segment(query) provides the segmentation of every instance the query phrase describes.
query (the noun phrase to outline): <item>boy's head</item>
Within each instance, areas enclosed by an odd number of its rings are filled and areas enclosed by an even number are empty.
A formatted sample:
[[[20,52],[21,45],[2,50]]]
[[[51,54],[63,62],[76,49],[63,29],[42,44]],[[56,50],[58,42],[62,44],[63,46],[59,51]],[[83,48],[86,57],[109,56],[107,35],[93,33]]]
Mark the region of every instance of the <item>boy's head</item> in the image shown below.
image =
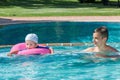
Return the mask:
[[[105,26],[101,26],[103,27],[100,27],[94,30],[94,33],[100,33],[101,37],[103,38],[107,38],[108,40],[108,31],[106,27]]]
[[[100,27],[94,30],[93,37],[93,41],[96,46],[101,46],[101,44],[106,44],[106,42],[108,38],[108,31],[106,27],[102,26],[103,27]]]
[[[26,47],[29,49],[37,47],[38,41],[38,36],[36,34],[32,33],[28,34],[25,38]]]

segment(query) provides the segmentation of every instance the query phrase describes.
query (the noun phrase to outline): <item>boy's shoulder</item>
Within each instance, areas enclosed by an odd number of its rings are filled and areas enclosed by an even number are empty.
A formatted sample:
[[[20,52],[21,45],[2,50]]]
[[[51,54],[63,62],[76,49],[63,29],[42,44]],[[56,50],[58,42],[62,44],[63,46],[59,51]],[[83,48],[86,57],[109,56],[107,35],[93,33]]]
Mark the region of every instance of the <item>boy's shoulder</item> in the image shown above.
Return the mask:
[[[82,51],[87,52],[94,52],[95,48],[96,47],[92,47],[88,48]]]
[[[119,51],[114,48],[110,46],[107,46],[107,50],[114,52],[118,52]]]

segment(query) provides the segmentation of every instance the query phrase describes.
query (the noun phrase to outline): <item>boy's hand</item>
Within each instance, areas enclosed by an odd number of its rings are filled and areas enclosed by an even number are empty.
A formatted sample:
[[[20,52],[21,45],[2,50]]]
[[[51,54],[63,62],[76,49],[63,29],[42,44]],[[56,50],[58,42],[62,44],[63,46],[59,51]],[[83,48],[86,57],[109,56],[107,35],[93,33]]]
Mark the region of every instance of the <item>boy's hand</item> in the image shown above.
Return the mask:
[[[8,53],[7,56],[12,56],[12,54],[10,53]]]

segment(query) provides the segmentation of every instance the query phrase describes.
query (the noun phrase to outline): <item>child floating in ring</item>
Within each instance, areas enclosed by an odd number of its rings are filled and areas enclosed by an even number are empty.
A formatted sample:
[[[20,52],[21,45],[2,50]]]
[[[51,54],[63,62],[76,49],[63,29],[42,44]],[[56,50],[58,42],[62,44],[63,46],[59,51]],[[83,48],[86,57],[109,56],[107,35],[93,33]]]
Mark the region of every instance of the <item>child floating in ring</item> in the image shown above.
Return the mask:
[[[25,55],[30,55],[34,54],[32,55],[37,54],[42,54],[53,53],[53,49],[48,47],[48,46],[38,44],[38,36],[36,34],[32,33],[28,34],[25,38],[25,43],[20,43],[13,46],[10,52],[11,53],[6,54],[9,56],[12,56],[12,54]]]

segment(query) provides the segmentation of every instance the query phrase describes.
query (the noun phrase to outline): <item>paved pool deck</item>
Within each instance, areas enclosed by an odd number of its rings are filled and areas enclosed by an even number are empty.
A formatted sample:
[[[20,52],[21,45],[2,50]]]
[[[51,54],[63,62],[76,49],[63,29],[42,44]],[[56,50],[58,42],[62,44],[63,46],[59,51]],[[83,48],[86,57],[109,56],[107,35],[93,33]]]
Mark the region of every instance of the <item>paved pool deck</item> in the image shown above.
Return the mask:
[[[21,23],[33,22],[48,21],[75,21],[90,22],[120,22],[120,16],[54,16],[52,17],[0,17],[0,25],[12,24]]]

